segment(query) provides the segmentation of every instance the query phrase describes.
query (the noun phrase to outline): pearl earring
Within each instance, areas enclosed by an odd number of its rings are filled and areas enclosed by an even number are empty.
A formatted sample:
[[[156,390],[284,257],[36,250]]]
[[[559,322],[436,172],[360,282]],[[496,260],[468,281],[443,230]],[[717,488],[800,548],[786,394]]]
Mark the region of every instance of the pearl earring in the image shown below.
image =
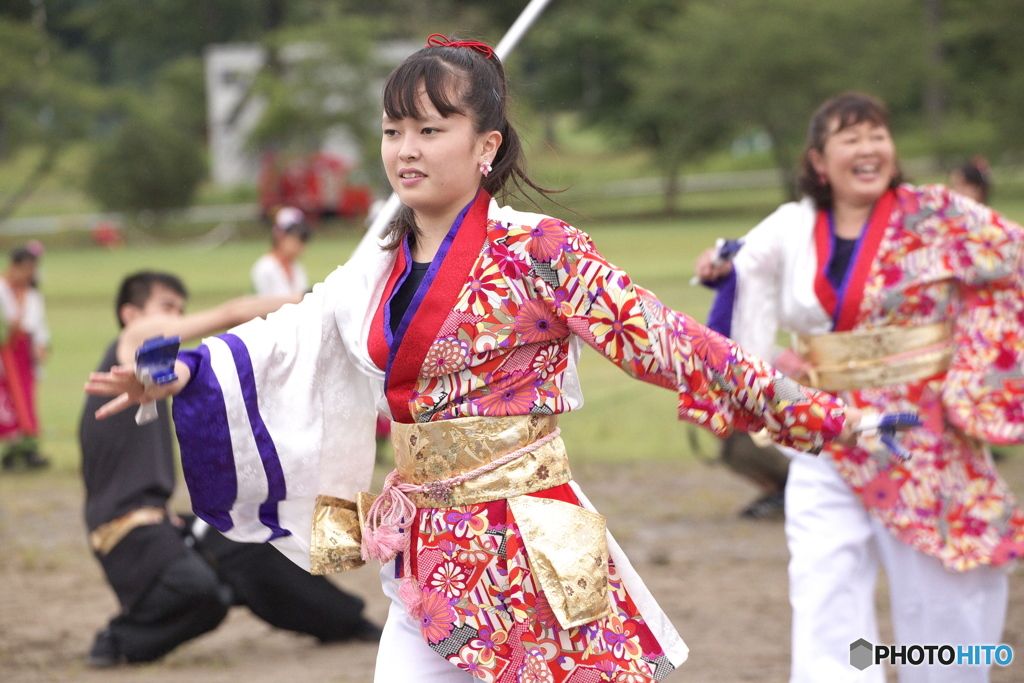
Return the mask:
[[[482,175],[486,177],[492,171],[492,167],[489,161],[484,160],[479,163],[479,169]]]

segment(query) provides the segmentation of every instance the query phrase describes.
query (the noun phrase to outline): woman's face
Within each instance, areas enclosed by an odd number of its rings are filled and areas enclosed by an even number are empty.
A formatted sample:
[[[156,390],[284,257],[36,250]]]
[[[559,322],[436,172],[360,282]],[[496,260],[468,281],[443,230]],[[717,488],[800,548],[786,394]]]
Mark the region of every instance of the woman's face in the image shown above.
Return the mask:
[[[27,286],[31,285],[36,276],[38,265],[37,261],[29,259],[18,263],[12,263],[9,267],[7,274],[9,282],[16,285]]]
[[[866,120],[837,131],[838,121],[832,123],[832,131],[827,137],[822,151],[810,150],[810,160],[816,171],[823,176],[831,186],[835,206],[864,206],[873,204],[885,193],[896,174],[896,152],[889,128]]]
[[[294,234],[287,232],[278,238],[277,249],[287,259],[293,261],[300,258],[305,248],[305,242],[300,238]]]
[[[419,218],[451,218],[473,199],[480,186],[482,177],[479,166],[482,160],[492,161],[501,140],[501,134],[496,131],[477,134],[472,119],[456,113],[447,118],[441,116],[431,102],[422,86],[419,93],[419,107],[422,118],[389,119],[385,113],[382,123],[382,158],[389,181],[403,203],[413,209]]]

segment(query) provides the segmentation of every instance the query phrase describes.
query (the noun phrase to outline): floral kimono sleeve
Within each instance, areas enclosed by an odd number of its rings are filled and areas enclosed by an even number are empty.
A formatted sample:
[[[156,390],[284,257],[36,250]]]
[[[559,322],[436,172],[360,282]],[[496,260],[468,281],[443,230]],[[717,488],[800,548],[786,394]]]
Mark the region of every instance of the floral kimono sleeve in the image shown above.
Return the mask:
[[[663,306],[650,292],[634,284],[626,273],[601,257],[587,234],[554,219],[546,218],[532,229],[520,247],[528,253],[536,288],[570,330],[630,375],[647,382],[675,390],[679,397],[679,416],[723,436],[736,429],[754,432],[766,427],[776,442],[814,453],[840,433],[843,423],[844,404],[830,395],[802,387],[757,358],[749,355],[733,342],[682,314]]]
[[[949,229],[945,236],[947,265],[959,283],[962,299],[953,332],[956,349],[943,388],[943,401],[948,419],[957,427],[974,438],[997,444],[1024,442],[1024,229],[988,208],[940,188],[927,188],[922,203],[934,200],[936,212],[945,212]]]

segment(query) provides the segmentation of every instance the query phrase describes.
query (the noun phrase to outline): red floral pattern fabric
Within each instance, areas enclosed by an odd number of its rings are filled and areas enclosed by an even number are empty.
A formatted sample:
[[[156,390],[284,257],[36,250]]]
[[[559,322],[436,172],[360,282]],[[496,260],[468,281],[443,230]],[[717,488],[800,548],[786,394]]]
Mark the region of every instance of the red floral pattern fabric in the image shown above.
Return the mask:
[[[543,592],[533,578],[522,536],[506,500],[454,508],[418,511],[414,572],[423,597],[420,627],[425,642],[454,665],[486,683],[506,682],[529,683],[585,683],[605,681],[620,683],[648,683],[661,680],[674,669],[623,586],[612,561],[609,566],[610,594],[615,610],[608,617],[577,628],[561,630]],[[557,487],[560,500],[572,495],[569,487]]]
[[[556,219],[520,213],[538,220],[535,225],[488,220],[486,239],[452,310],[427,355],[410,402],[410,412],[417,422],[471,416],[502,416],[534,413],[557,414],[574,409],[574,400],[564,389],[573,333],[635,378],[677,391],[680,417],[724,435],[736,428],[755,432],[765,425],[782,444],[813,452],[841,431],[841,408],[831,396],[801,387],[723,337],[683,314],[664,307],[651,293],[634,284],[627,274],[602,258],[586,234]]]
[[[899,437],[912,458],[901,462],[885,454],[831,445],[825,450],[836,463],[843,478],[862,499],[866,507],[902,541],[941,560],[949,569],[964,571],[980,565],[999,565],[1024,555],[1024,515],[978,440],[1005,443],[1024,440],[1024,278],[1021,264],[1024,230],[986,207],[955,195],[942,186],[916,187],[902,186],[867,279],[854,330],[888,325],[921,325],[944,321],[955,322],[956,353],[950,371],[938,377],[896,386],[852,392],[846,399],[861,407],[881,410],[918,412],[926,424]]]
[[[628,275],[601,257],[587,234],[553,218],[499,209],[492,202],[485,225],[474,225],[472,207],[423,300],[461,281],[449,312],[436,317],[441,296],[412,314],[408,330],[392,351],[386,393],[393,412],[420,422],[466,417],[564,413],[579,406],[574,373],[570,369],[574,334],[634,377],[675,391],[681,417],[724,435],[735,429],[757,430],[764,426],[783,444],[815,452],[842,431],[844,404],[830,395],[804,388],[689,317],[664,307],[651,293],[633,284]],[[560,629],[542,591],[534,582],[520,532],[505,500],[457,508],[418,510],[409,564],[422,598],[421,632],[428,645],[455,665],[484,681],[534,683],[644,683],[661,679],[674,668],[609,561],[613,615],[577,628]],[[381,346],[384,335],[371,332],[371,356],[381,360],[390,356]],[[559,498],[579,504],[569,487],[557,487]],[[466,259],[472,234],[480,240]],[[412,356],[411,348],[425,348],[422,358]],[[410,376],[408,360],[422,364]]]

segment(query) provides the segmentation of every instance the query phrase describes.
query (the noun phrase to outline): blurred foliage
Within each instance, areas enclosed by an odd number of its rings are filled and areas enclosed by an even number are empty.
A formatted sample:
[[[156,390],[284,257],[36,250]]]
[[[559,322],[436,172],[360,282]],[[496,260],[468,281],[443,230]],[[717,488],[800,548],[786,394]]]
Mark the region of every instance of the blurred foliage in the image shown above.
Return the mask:
[[[771,141],[776,165],[787,170],[790,184],[809,115],[823,100],[846,89],[865,89],[888,101],[900,123],[903,112],[917,113],[925,71],[923,25],[917,0],[845,0],[841,3],[823,3],[816,0],[735,0],[635,0],[628,4],[607,0],[593,0],[594,12],[581,17],[577,8],[562,4],[529,39],[528,91],[545,109],[581,108],[588,120],[627,142],[648,148],[669,182],[666,188],[667,209],[674,210],[675,186],[673,182],[684,165],[716,151],[751,129],[765,132]]]
[[[268,28],[269,6],[277,3],[266,0],[56,0],[49,11],[52,30],[62,39],[76,46],[98,66],[101,81],[108,84],[132,83],[137,86],[151,84],[164,65],[186,56],[198,57],[208,44],[226,42],[256,42]]]
[[[998,163],[1018,163],[1024,156],[1024,1],[1005,0],[553,0],[507,64],[527,119],[539,122],[553,148],[560,143],[556,121],[567,112],[600,134],[603,145],[624,151],[644,150],[657,169],[639,173],[667,177],[665,208],[676,209],[682,170],[705,167],[739,138],[767,137],[771,153],[756,158],[786,170],[790,187],[807,120],[819,102],[846,89],[866,90],[888,102],[898,136],[925,130],[915,151],[949,163],[981,151]],[[205,146],[206,114],[202,53],[212,43],[249,43],[263,46],[269,57],[251,92],[268,103],[252,141],[281,150],[316,147],[331,127],[344,124],[367,150],[376,148],[379,82],[383,74],[374,49],[383,39],[422,39],[431,31],[497,42],[528,0],[110,0],[0,0],[0,164],[26,146],[44,150],[15,192],[0,203],[0,218],[10,213],[49,174],[68,145],[89,135],[106,154],[116,145],[111,138],[142,119],[175,129],[153,140],[189,139],[196,148]]]
[[[991,125],[993,134],[987,137],[986,152],[994,156],[1012,155],[1018,161],[1024,152],[1024,44],[1021,37],[1024,32],[1024,4],[1018,0],[943,0],[944,11],[942,36],[945,60],[943,65],[942,78],[950,109],[963,120]],[[976,150],[962,148],[955,139],[946,139],[942,152],[948,155],[966,155]]]
[[[116,134],[98,150],[87,177],[87,190],[107,210],[128,212],[137,220],[146,223],[152,213],[157,221],[160,213],[189,206],[205,173],[205,165],[199,150],[188,137],[176,127],[156,118],[132,115],[119,128]]]
[[[320,149],[326,136],[333,130],[343,127],[368,158],[373,158],[379,145],[380,87],[391,66],[380,62],[375,49],[375,25],[365,18],[332,13],[317,22],[295,27],[286,27],[268,36],[266,43],[268,57],[251,90],[251,96],[260,97],[267,103],[263,113],[249,137],[250,144],[259,149],[272,149],[279,152],[312,152]]]
[[[16,21],[0,12],[0,101],[0,162],[15,155],[23,147],[31,145],[40,147],[43,151],[37,162],[25,176],[17,189],[0,204],[0,219],[10,215],[53,169],[61,154],[75,141],[82,138],[90,129],[93,115],[102,99],[101,94],[90,85],[92,78],[91,63],[80,55],[68,53],[40,27],[38,21]]]

